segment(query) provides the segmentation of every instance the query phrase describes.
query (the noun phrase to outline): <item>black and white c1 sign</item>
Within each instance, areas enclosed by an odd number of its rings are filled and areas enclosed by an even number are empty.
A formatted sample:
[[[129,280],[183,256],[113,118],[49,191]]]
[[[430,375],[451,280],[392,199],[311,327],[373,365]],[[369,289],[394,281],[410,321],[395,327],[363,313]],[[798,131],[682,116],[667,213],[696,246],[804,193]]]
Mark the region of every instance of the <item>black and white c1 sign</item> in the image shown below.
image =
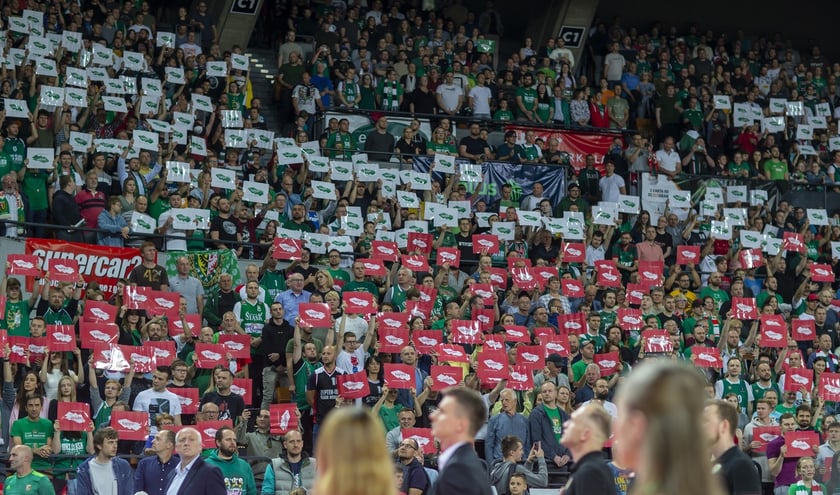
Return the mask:
[[[255,15],[257,11],[260,4],[260,0],[233,0],[231,8],[231,13],[243,14],[248,15]]]
[[[586,30],[584,27],[572,26],[562,26],[558,37],[564,40],[565,46],[569,48],[579,48],[583,43]],[[248,1],[246,0],[238,0],[241,1]]]

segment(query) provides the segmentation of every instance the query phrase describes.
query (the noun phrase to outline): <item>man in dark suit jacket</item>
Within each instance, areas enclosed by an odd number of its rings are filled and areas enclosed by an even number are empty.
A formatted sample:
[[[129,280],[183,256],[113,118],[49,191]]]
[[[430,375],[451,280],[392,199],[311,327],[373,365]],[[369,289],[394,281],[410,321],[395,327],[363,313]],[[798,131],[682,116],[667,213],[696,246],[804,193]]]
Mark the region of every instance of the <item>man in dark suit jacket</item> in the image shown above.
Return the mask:
[[[473,444],[475,435],[487,418],[486,406],[481,396],[476,392],[463,387],[455,387],[445,391],[438,408],[431,416],[432,430],[435,437],[439,439],[442,452],[438,459],[439,476],[430,493],[434,495],[488,495],[492,493],[487,465],[478,457]]]
[[[176,451],[180,457],[181,461],[175,469],[169,474],[165,491],[165,495],[184,495],[191,494],[214,495],[227,495],[224,478],[220,470],[216,467],[206,463],[200,457],[202,446],[200,433],[193,428],[188,427],[179,431],[176,436]]]

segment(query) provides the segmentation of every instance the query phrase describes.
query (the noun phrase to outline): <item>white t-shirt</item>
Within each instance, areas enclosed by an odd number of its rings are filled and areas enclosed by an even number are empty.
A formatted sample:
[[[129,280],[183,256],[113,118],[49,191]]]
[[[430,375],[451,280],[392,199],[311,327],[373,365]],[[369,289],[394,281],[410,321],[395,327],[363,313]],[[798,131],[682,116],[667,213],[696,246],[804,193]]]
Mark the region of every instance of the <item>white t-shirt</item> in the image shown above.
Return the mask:
[[[469,95],[472,99],[473,110],[473,114],[485,114],[489,115],[491,113],[490,102],[492,95],[490,89],[485,86],[475,86],[470,91]]]
[[[367,354],[360,344],[352,353],[349,353],[344,350],[340,350],[336,359],[336,366],[349,374],[355,373],[364,370],[364,366]]]
[[[625,63],[625,58],[620,54],[616,52],[607,54],[604,60],[606,68],[606,78],[610,81],[616,81],[621,80]]]
[[[666,152],[665,150],[658,150],[655,154],[657,160],[659,164],[659,168],[665,171],[673,173],[676,172],[678,164],[681,161],[678,153],[674,149],[670,152]]]
[[[436,93],[441,95],[443,107],[447,110],[454,111],[458,105],[458,98],[463,95],[463,90],[453,83],[452,85],[442,84],[437,88]]]
[[[623,178],[616,174],[611,175],[613,176],[604,176],[599,181],[599,185],[602,195],[602,201],[607,202],[618,202],[621,194],[621,188],[625,187],[625,182]]]
[[[133,411],[148,412],[150,419],[151,434],[154,435],[158,432],[155,423],[156,415],[165,413],[174,416],[179,416],[181,413],[181,409],[179,397],[173,393],[166,390],[162,392],[158,392],[151,388],[142,391],[136,396]]]
[[[345,325],[345,332],[349,332],[354,333],[361,344],[367,334],[368,324],[363,318],[358,316],[350,317],[344,315],[335,321],[334,329],[337,333],[340,329],[342,320],[346,319],[347,321]],[[344,343],[338,342],[337,344],[340,346]]]
[[[187,251],[186,231],[181,229],[175,229],[171,224],[166,230],[166,251]],[[170,209],[164,212],[159,216],[158,223],[159,228],[164,226],[171,215],[172,216],[177,210]]]

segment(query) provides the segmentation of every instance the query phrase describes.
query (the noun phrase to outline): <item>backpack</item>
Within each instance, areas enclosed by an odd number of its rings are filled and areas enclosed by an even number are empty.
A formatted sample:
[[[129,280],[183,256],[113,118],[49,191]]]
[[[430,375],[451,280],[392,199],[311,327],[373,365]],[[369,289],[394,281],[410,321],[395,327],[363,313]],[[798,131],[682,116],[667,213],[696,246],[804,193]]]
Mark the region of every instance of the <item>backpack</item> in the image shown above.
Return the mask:
[[[509,482],[511,477],[515,472],[517,463],[501,460],[492,467],[490,478],[491,486],[493,486],[498,495],[507,495],[509,492]]]

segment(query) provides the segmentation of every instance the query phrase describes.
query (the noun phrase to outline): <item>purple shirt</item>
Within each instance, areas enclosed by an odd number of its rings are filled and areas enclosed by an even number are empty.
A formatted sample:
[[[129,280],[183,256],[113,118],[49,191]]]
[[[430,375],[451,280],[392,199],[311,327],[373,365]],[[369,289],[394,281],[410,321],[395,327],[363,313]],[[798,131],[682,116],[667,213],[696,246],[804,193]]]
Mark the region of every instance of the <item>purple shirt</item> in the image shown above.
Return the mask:
[[[796,465],[799,458],[789,457],[784,459],[781,470],[775,479],[775,487],[788,486],[795,484],[797,480],[796,471]],[[768,443],[766,453],[768,460],[776,458],[781,455],[781,447],[785,444],[784,436],[780,436]]]

